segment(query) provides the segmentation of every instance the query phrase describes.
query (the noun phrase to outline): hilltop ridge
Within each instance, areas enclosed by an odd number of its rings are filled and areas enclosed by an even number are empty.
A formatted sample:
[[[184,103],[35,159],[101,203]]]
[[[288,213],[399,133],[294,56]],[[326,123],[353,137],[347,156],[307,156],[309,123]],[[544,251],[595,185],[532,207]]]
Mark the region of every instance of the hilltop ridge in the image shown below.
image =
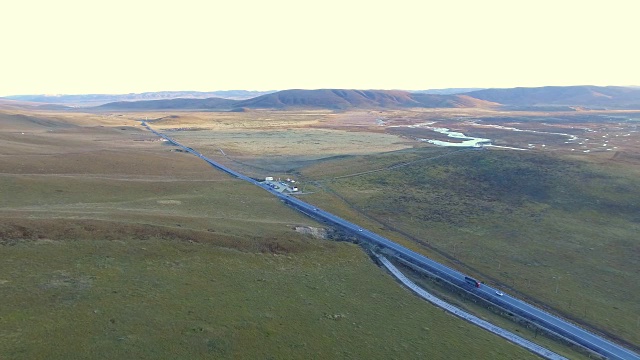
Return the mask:
[[[309,90],[294,89],[275,92],[242,101],[216,98],[200,99],[180,99],[148,101],[110,103],[97,107],[101,109],[131,109],[135,110],[178,109],[229,110],[240,108],[259,109],[281,109],[304,108],[342,110],[350,109],[395,108],[481,107],[491,107],[499,105],[488,101],[471,98],[465,95],[445,95],[418,93],[398,90],[363,90],[341,89],[327,89]]]
[[[555,105],[617,107],[640,108],[640,88],[635,87],[603,86],[547,86],[543,87],[522,87],[502,89],[487,89],[468,92],[465,95],[478,99],[509,105],[522,106],[534,106]]]
[[[547,86],[539,87],[497,88],[465,91],[470,89],[451,90],[441,89],[435,91],[373,90],[343,89],[320,89],[312,90],[294,89],[271,92],[236,91],[203,93],[191,92],[169,92],[134,94],[119,96],[117,101],[100,104],[93,108],[100,110],[201,110],[224,111],[244,109],[325,109],[329,110],[374,109],[441,108],[496,108],[500,107],[510,109],[564,109],[569,110],[573,107],[592,109],[640,109],[640,87],[600,86]],[[105,101],[98,95],[67,95],[59,97],[35,96],[17,96],[0,98],[9,104],[17,105],[21,102],[29,101],[29,105],[43,104],[47,108],[61,108],[76,101],[94,102]],[[210,96],[213,94],[223,94],[218,96]]]

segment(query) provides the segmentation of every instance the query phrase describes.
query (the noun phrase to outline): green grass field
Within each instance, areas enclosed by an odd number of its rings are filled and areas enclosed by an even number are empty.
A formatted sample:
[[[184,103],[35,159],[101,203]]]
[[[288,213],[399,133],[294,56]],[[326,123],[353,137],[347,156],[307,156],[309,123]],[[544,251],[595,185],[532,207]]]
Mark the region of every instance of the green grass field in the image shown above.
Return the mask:
[[[69,358],[309,358],[436,358],[521,359],[534,357],[523,350],[442,312],[411,295],[375,266],[357,247],[345,244],[297,254],[281,255],[239,252],[209,245],[164,239],[147,240],[127,239],[111,241],[77,239],[65,241],[40,241],[17,244],[3,249],[0,319],[0,353],[4,359]]]
[[[379,268],[355,245],[312,238],[293,231],[293,225],[322,226],[290,209],[264,191],[217,172],[193,156],[173,151],[124,119],[86,120],[80,113],[64,118],[39,114],[30,122],[0,113],[0,124],[11,123],[11,132],[0,132],[5,140],[0,147],[0,255],[0,359],[153,358],[290,358],[515,359],[536,358],[525,350],[442,312],[413,296]],[[40,143],[47,143],[46,151],[40,151]]]
[[[640,185],[635,168],[611,162],[603,164],[573,160],[532,152],[486,151],[466,151],[455,153],[442,149],[425,148],[407,152],[406,157],[399,152],[381,155],[337,160],[326,165],[320,164],[303,172],[309,179],[324,180],[323,186],[335,192],[359,212],[379,222],[379,227],[387,225],[425,242],[440,253],[424,248],[424,252],[437,258],[448,256],[451,265],[485,281],[544,306],[548,305],[561,314],[633,344],[640,344],[640,326],[638,322],[640,283],[637,278],[640,267],[640,246],[638,235],[640,219]],[[354,173],[385,167],[393,163],[415,160],[419,155],[428,160],[391,170],[337,179],[333,177],[346,175],[344,169],[353,169]],[[307,197],[321,206],[326,203],[324,193]]]

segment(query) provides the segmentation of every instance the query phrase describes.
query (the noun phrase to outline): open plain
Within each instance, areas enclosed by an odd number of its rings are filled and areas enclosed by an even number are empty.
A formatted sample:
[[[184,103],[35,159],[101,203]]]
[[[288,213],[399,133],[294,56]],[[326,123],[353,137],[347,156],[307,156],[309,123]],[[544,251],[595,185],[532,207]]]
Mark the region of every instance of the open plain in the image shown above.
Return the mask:
[[[633,112],[558,113],[506,112],[477,109],[439,109],[403,111],[347,111],[143,112],[121,113],[37,112],[16,109],[1,111],[0,238],[3,253],[0,352],[6,358],[42,357],[64,358],[72,354],[148,357],[298,357],[313,353],[319,358],[367,357],[440,358],[525,358],[527,352],[439,311],[403,290],[355,245],[311,237],[321,225],[284,206],[266,192],[216,171],[194,156],[176,150],[140,127],[141,120],[212,158],[255,178],[270,176],[296,178],[304,199],[456,268],[568,318],[630,347],[638,343],[638,270],[638,184],[640,137],[636,128],[640,116]],[[422,285],[465,308],[571,358],[586,356],[512,321],[424,281]],[[490,139],[495,146],[479,150],[431,145],[425,139],[451,141],[439,128]]]
[[[396,284],[355,245],[311,237],[321,225],[289,209],[263,191],[215,171],[193,156],[176,151],[139,127],[138,118],[110,114],[56,113],[9,110],[0,112],[0,194],[0,249],[2,256],[0,283],[0,356],[6,359],[39,358],[299,358],[303,357],[326,358],[533,358],[530,353],[427,305]],[[302,234],[294,229],[312,229]]]
[[[267,175],[299,178],[309,194],[303,195],[306,200],[393,238],[404,244],[548,309],[603,335],[637,349],[638,337],[638,304],[638,233],[640,152],[640,113],[633,111],[500,111],[481,109],[430,109],[407,111],[359,111],[328,113],[303,113],[278,116],[278,112],[251,112],[245,126],[254,127],[258,118],[269,132],[227,137],[222,129],[208,133],[209,129],[243,122],[237,112],[238,121],[218,120],[214,114],[191,124],[193,131],[160,121],[154,124],[182,142],[258,178]],[[466,148],[433,146],[424,140],[457,141],[437,131],[443,128],[492,141],[479,151]],[[308,141],[318,129],[324,131],[322,141]]]

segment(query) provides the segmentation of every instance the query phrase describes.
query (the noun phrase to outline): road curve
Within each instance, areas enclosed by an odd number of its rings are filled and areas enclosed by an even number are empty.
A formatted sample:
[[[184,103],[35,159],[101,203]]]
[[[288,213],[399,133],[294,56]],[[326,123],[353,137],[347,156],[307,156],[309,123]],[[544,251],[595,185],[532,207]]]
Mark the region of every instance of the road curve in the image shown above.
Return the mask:
[[[632,351],[583,329],[577,325],[560,318],[523,301],[508,295],[497,296],[497,289],[484,285],[478,288],[472,287],[464,280],[467,275],[446,266],[415,252],[379,235],[292,196],[281,193],[262,183],[209,159],[202,154],[151,128],[146,122],[142,121],[142,125],[155,134],[163,138],[172,144],[200,158],[211,166],[232,176],[251,183],[269,192],[280,199],[286,204],[313,218],[318,219],[339,227],[352,233],[365,242],[390,250],[398,257],[443,279],[464,288],[469,292],[488,301],[508,310],[527,320],[592,351],[611,359],[628,360],[640,360],[640,355]]]
[[[546,359],[553,360],[567,360],[566,358],[532,342],[502,328],[492,324],[460,309],[436,297],[426,291],[414,283],[405,276],[388,260],[384,256],[376,255],[382,264],[402,283],[416,293],[420,297],[445,310],[484,329],[508,340]]]

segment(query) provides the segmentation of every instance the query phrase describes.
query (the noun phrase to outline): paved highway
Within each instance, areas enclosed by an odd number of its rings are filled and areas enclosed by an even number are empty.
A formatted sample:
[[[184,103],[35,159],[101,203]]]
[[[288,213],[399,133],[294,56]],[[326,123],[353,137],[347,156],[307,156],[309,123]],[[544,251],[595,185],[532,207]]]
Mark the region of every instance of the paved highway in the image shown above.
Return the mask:
[[[500,327],[499,327],[460,309],[432,295],[411,281],[403,274],[390,262],[384,256],[376,255],[382,264],[400,281],[419,296],[429,302],[443,309],[484,329],[504,338],[537,354],[549,360],[567,360],[566,358]]]
[[[508,295],[499,296],[496,289],[483,285],[478,288],[471,286],[465,279],[467,275],[441,264],[391,241],[379,235],[292,196],[283,194],[260,182],[237,172],[213,161],[196,151],[179,143],[171,138],[152,129],[143,120],[142,124],[155,134],[186,151],[199,157],[215,168],[235,177],[249,182],[266,190],[287,204],[312,217],[329,223],[351,232],[364,241],[392,251],[396,256],[437,276],[449,282],[464,288],[469,292],[508,310],[544,328],[610,359],[631,360],[640,360],[639,355],[621,346],[585,330],[574,324],[546,312],[532,305]]]

